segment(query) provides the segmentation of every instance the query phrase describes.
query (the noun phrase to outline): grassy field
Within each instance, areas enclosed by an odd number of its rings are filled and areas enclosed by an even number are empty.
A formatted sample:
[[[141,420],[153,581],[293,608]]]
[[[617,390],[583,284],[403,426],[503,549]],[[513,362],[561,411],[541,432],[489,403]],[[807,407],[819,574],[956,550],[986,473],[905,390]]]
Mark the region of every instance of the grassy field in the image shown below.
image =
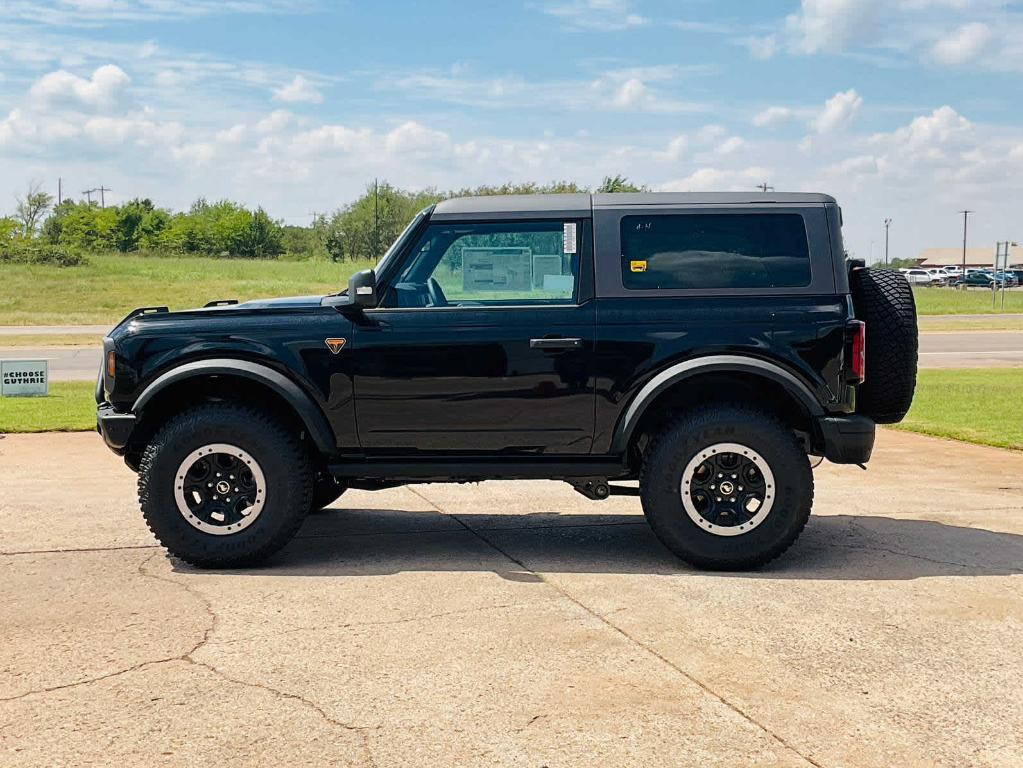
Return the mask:
[[[914,404],[905,421],[893,428],[1023,451],[1023,376],[1019,369],[921,370]],[[94,384],[85,382],[51,384],[52,398],[0,398],[0,432],[24,432],[92,430],[95,426]]]
[[[276,261],[199,258],[168,258],[108,255],[93,255],[88,266],[69,268],[40,265],[0,265],[0,278],[4,289],[0,295],[0,325],[44,325],[113,324],[136,306],[166,305],[176,309],[199,306],[214,299],[243,299],[334,292],[345,286],[350,273],[373,266],[367,263],[336,264],[324,261]]]
[[[1012,289],[1005,292],[1004,309],[1002,305],[1002,295],[998,295],[996,305],[992,307],[992,292],[985,289],[957,290],[949,288],[924,287],[913,289],[919,315],[949,315],[972,314],[1023,313],[1023,289]]]
[[[113,324],[136,306],[167,305],[173,309],[198,306],[214,299],[234,298],[241,299],[334,292],[344,286],[352,272],[373,266],[369,263],[334,263],[323,261],[278,261],[125,255],[91,255],[89,266],[68,268],[40,265],[0,265],[0,280],[5,288],[0,295],[0,325],[48,325]],[[1011,318],[962,318],[970,329],[1023,329],[1023,289],[1007,292],[1005,306],[991,307],[991,293],[985,290],[959,291],[942,288],[917,288],[915,292],[919,314],[951,317],[964,314],[1019,313],[1020,323]],[[952,330],[960,326],[950,320],[949,325],[932,328],[936,330]],[[31,344],[28,340],[1,344]]]
[[[964,441],[1019,450],[1023,449],[1023,370],[1011,368],[993,369],[950,369],[921,371],[913,405],[905,420],[893,428]]]
[[[0,397],[0,433],[63,431],[82,431],[95,429],[95,419],[96,406],[94,398],[95,382],[50,382],[50,397],[24,397],[20,398]]]

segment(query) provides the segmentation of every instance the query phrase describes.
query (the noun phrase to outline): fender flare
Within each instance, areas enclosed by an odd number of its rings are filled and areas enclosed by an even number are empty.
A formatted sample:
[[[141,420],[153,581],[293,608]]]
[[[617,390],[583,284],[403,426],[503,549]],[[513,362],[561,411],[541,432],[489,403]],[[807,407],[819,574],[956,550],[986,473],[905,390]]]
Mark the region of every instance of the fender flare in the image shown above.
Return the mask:
[[[188,379],[212,375],[231,375],[250,379],[266,386],[286,400],[290,404],[305,426],[308,433],[320,451],[326,453],[336,453],[334,437],[324,414],[312,398],[293,381],[277,371],[265,365],[244,360],[228,358],[217,358],[200,360],[182,364],[160,375],[143,390],[132,407],[132,412],[139,416],[146,404],[167,387]]]
[[[813,417],[824,416],[824,410],[811,389],[791,372],[777,364],[760,359],[743,355],[712,355],[692,359],[675,364],[663,370],[648,381],[632,399],[616,426],[612,440],[611,453],[620,454],[626,451],[633,432],[647,408],[664,390],[679,382],[697,375],[713,372],[734,372],[752,374],[767,378],[781,385]]]

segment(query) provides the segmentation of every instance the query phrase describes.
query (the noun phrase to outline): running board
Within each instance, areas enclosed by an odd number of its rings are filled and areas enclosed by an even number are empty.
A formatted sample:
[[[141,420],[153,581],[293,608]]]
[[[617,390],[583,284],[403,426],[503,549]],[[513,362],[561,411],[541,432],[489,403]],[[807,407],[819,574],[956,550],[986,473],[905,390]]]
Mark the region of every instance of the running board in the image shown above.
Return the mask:
[[[485,460],[465,457],[453,457],[444,459],[358,459],[329,465],[328,470],[337,478],[387,479],[391,481],[422,480],[458,482],[491,479],[556,479],[604,477],[613,478],[625,476],[630,471],[621,458],[532,459]]]

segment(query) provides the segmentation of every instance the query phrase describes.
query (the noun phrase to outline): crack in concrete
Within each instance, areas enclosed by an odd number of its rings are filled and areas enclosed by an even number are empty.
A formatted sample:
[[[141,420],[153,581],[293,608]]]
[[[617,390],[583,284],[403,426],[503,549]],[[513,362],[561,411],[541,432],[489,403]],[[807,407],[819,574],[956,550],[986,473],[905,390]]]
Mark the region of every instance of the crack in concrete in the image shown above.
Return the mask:
[[[802,752],[782,736],[758,721],[741,707],[713,689],[708,685],[653,648],[639,640],[598,612],[541,574],[532,569],[490,540],[482,533],[469,526],[456,515],[445,511],[415,488],[409,487],[409,490],[421,498],[439,512],[449,516],[482,542],[524,570],[532,574],[587,614],[667,666],[675,672],[697,686],[706,693],[760,731],[814,768],[824,768],[821,764]]]
[[[297,702],[316,713],[323,721],[335,727],[359,733],[368,762],[371,766],[375,764],[366,731],[378,729],[379,726],[357,726],[338,720],[330,715],[316,702],[304,696],[279,689],[266,684],[248,681],[232,677],[211,663],[196,659],[194,655],[208,644],[219,620],[211,602],[207,596],[187,583],[149,572],[145,566],[161,553],[155,552],[140,562],[137,571],[140,576],[168,583],[183,589],[199,601],[210,619],[200,638],[188,651],[179,655],[141,662],[129,667],[91,678],[51,687],[31,690],[13,697],[1,698],[0,702],[14,701],[34,695],[39,695],[79,687],[129,674],[151,666],[175,662],[181,662],[206,669],[223,681],[265,691],[281,699]]]
[[[0,556],[16,556],[42,554],[70,554],[103,552],[126,551],[146,549],[158,549],[160,545],[155,544],[151,545],[129,545],[106,547],[78,548],[67,548],[9,551],[0,551]]]
[[[487,606],[481,606],[410,617],[402,619],[356,622],[351,622],[334,626],[333,629],[341,630],[373,626],[383,626],[422,622],[444,617],[469,614],[535,605],[536,601],[528,603],[517,602]],[[285,630],[241,637],[228,640],[214,641],[208,642],[209,646],[227,646],[258,639],[279,637],[300,632],[314,631],[326,629],[322,625],[299,626]]]

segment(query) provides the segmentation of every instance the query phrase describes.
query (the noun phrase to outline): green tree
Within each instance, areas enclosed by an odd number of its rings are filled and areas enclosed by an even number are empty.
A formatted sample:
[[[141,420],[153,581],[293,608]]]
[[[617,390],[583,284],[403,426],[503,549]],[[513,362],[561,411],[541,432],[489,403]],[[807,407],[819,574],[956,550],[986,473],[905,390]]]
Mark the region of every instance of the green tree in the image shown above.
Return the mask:
[[[45,215],[52,205],[53,197],[44,191],[39,182],[31,181],[25,194],[16,197],[16,218],[21,224],[24,237],[33,237],[38,227],[42,222]]]
[[[14,240],[18,235],[21,228],[21,223],[13,217],[0,217],[0,243],[8,243]]]
[[[386,183],[369,185],[365,194],[352,203],[336,212],[327,223],[324,245],[333,261],[379,259],[418,211],[436,202],[443,197],[432,190],[413,192],[403,190]]]
[[[599,193],[608,193],[639,192],[644,191],[644,188],[637,186],[629,181],[628,178],[620,174],[613,176],[605,176],[601,184],[596,191]]]

